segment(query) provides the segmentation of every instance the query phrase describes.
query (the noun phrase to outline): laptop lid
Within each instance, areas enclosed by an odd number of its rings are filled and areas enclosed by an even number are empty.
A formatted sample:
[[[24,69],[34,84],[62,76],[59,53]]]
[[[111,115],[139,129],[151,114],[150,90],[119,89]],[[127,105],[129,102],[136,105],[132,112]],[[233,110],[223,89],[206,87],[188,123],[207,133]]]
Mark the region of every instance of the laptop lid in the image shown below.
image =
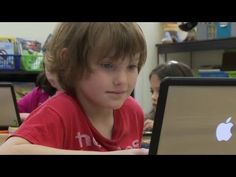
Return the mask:
[[[166,78],[161,82],[159,95],[152,136],[149,150],[149,154],[154,155],[184,155],[211,154],[215,155],[220,154],[236,154],[236,79],[226,78],[178,78]]]
[[[8,130],[8,126],[17,127],[21,124],[21,121],[18,110],[17,106],[15,93],[14,89],[13,84],[9,83],[0,83],[0,130]]]

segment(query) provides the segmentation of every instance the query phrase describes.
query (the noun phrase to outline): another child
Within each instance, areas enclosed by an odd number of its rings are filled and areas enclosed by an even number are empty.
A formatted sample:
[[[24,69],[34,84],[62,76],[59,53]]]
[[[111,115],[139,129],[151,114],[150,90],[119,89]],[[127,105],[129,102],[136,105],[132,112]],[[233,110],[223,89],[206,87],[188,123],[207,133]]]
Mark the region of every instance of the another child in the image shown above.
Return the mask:
[[[20,99],[17,101],[18,107],[20,113],[30,113],[40,105],[44,102],[51,96],[55,94],[56,90],[56,88],[52,87],[50,83],[48,81],[46,77],[45,72],[43,72],[39,74],[36,81],[36,86],[35,88]]]
[[[41,72],[38,76],[36,80],[36,86],[33,90],[28,93],[23,97],[17,101],[18,109],[20,113],[20,115],[23,121],[26,117],[28,117],[29,113],[30,113],[43,103],[49,98],[55,94],[57,90],[61,90],[61,89],[60,85],[59,85],[55,75],[48,72],[46,68],[45,67],[45,71]]]
[[[140,106],[130,95],[135,86],[139,72],[146,60],[146,43],[142,32],[139,26],[135,23],[115,23],[60,23],[55,30],[46,53],[48,60],[48,68],[51,73],[56,73],[64,92],[60,91],[54,96],[30,114],[13,136],[10,137],[0,148],[0,153],[7,154],[147,154],[147,151],[140,149],[143,129],[144,118],[144,114]]]
[[[157,102],[158,101],[160,84],[161,80],[165,78],[166,77],[192,77],[193,75],[193,73],[189,66],[188,66],[185,64],[175,61],[170,61],[166,64],[162,64],[158,66],[152,70],[149,76],[149,80],[150,82],[151,88],[150,88],[152,96],[151,95],[152,103],[152,110],[146,116],[145,114],[144,131],[152,130],[153,126],[153,122],[156,110]]]

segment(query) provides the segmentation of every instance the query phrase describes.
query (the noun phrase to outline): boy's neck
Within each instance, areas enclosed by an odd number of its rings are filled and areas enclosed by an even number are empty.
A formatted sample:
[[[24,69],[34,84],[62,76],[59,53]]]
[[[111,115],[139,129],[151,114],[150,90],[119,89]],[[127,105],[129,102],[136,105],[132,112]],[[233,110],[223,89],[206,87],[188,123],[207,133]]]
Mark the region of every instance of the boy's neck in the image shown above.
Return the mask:
[[[103,136],[108,139],[111,139],[112,137],[112,132],[114,124],[114,117],[112,114],[111,116],[107,117],[109,116],[101,117],[96,116],[94,117],[88,117],[88,118],[95,129]]]

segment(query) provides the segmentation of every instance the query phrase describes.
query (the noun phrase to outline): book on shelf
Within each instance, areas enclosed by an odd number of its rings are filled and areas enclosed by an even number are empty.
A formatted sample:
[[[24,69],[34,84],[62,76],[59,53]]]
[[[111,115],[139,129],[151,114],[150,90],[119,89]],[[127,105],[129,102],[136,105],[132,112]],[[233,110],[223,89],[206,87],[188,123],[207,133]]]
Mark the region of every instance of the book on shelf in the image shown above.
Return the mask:
[[[219,69],[198,69],[198,72],[218,72],[222,70]]]

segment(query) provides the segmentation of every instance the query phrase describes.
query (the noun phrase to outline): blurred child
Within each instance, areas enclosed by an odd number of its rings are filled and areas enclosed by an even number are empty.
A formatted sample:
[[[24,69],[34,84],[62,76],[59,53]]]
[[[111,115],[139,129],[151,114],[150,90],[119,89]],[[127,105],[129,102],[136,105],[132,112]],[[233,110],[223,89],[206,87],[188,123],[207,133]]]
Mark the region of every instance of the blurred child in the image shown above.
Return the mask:
[[[162,64],[158,66],[152,70],[149,76],[150,86],[152,87],[150,87],[152,103],[152,109],[146,116],[145,114],[144,131],[152,130],[153,126],[153,122],[156,110],[157,102],[158,101],[160,84],[161,80],[165,78],[166,77],[193,77],[193,73],[189,66],[188,66],[185,64],[175,61],[170,61],[166,64]]]
[[[61,88],[55,76],[56,75],[54,75],[47,71],[46,67],[45,69],[46,70],[42,72],[37,76],[36,83],[36,87],[31,91],[17,101],[18,109],[19,110],[21,119],[23,120],[35,109],[43,103],[49,98],[55,94],[57,90],[61,90]]]
[[[135,23],[62,23],[58,25],[53,34],[49,47],[46,52],[48,63],[47,65],[50,73],[56,73],[59,83],[64,91],[60,91],[41,106],[30,114],[13,136],[10,137],[0,148],[0,153],[7,154],[97,154],[147,154],[146,150],[140,149],[144,120],[144,113],[140,106],[130,95],[135,86],[139,72],[146,60],[146,43],[142,32],[139,26]]]
[[[55,94],[56,90],[55,88],[51,86],[46,77],[45,72],[43,72],[39,74],[36,81],[36,87],[31,91],[17,101],[18,107],[20,113],[29,113],[31,112],[45,101],[51,96]]]

